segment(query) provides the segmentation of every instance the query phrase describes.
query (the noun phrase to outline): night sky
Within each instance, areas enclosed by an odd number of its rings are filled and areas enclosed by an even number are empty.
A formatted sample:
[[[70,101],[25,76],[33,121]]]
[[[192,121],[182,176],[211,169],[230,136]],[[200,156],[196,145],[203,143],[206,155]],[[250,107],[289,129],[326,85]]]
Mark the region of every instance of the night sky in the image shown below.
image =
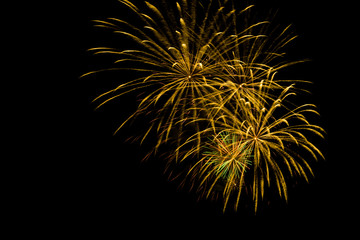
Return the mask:
[[[141,131],[148,123],[140,121],[139,125],[129,126],[113,137],[114,132],[122,121],[136,108],[136,96],[128,96],[112,102],[95,111],[97,104],[90,102],[98,95],[114,86],[117,77],[127,77],[129,73],[110,72],[79,80],[79,76],[89,71],[109,66],[112,61],[111,57],[101,56],[92,56],[86,49],[101,46],[115,46],[122,43],[121,38],[104,29],[94,28],[91,20],[112,17],[123,18],[126,14],[121,5],[114,0],[105,1],[79,1],[74,5],[69,4],[72,13],[68,16],[64,12],[65,24],[69,24],[70,33],[64,28],[63,33],[70,45],[67,51],[66,74],[64,81],[67,85],[63,93],[63,109],[60,115],[65,116],[61,128],[67,140],[63,143],[61,152],[62,160],[57,160],[53,171],[60,171],[54,185],[54,204],[49,204],[48,216],[58,219],[56,225],[65,232],[73,229],[77,236],[97,236],[104,240],[108,234],[124,239],[125,233],[135,236],[165,236],[169,239],[182,234],[192,234],[191,230],[198,232],[201,239],[216,232],[224,236],[246,237],[283,235],[289,237],[330,234],[331,232],[346,233],[345,223],[355,210],[352,197],[357,189],[352,187],[351,163],[357,159],[349,156],[350,145],[342,132],[353,120],[348,116],[343,91],[355,81],[345,69],[351,68],[344,53],[348,51],[351,42],[344,39],[350,30],[338,20],[350,6],[327,1],[282,0],[268,1],[255,1],[260,13],[272,8],[279,10],[277,21],[282,24],[293,24],[296,34],[300,36],[287,50],[289,59],[312,59],[308,63],[297,65],[282,73],[295,79],[305,79],[315,83],[308,88],[313,93],[302,100],[317,104],[321,117],[315,121],[327,131],[326,140],[318,143],[327,161],[311,162],[315,175],[308,184],[301,181],[296,185],[291,182],[288,187],[289,200],[287,204],[275,194],[269,194],[264,201],[260,201],[258,213],[254,216],[252,202],[245,202],[235,214],[230,206],[224,215],[219,203],[202,200],[197,202],[195,193],[190,193],[185,189],[178,189],[177,182],[169,182],[163,172],[163,164],[160,158],[154,157],[144,163],[139,162],[150,146],[125,143],[126,138]]]

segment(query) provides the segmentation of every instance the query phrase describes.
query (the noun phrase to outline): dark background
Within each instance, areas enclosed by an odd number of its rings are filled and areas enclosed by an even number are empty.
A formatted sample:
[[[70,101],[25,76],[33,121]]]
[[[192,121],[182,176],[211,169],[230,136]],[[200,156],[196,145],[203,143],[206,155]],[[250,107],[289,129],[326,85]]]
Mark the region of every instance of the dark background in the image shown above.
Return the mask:
[[[351,94],[347,90],[354,80],[348,70],[352,68],[348,55],[353,43],[350,24],[352,20],[351,6],[331,1],[278,0],[272,1],[256,1],[258,9],[263,13],[268,9],[279,9],[277,21],[284,24],[292,23],[299,37],[288,50],[290,58],[297,59],[310,58],[311,62],[292,68],[285,73],[294,78],[306,79],[315,82],[310,88],[313,94],[305,98],[308,102],[317,104],[321,117],[316,121],[327,130],[326,140],[319,144],[327,160],[312,163],[316,177],[310,180],[310,184],[300,183],[294,187],[289,185],[289,200],[287,204],[275,196],[270,196],[260,204],[258,213],[254,216],[252,206],[243,205],[235,214],[230,207],[224,215],[216,202],[196,201],[196,195],[178,188],[176,183],[169,182],[163,173],[162,162],[154,158],[145,163],[139,163],[147,147],[123,142],[126,137],[140,130],[134,125],[113,136],[119,124],[136,107],[133,97],[122,98],[95,111],[96,104],[91,102],[97,95],[115,86],[117,77],[127,77],[126,73],[104,73],[88,78],[78,79],[83,73],[111,65],[111,58],[91,55],[87,50],[92,47],[122,45],[121,38],[101,29],[94,28],[91,20],[112,17],[123,18],[127,14],[122,6],[114,0],[102,1],[75,1],[68,4],[58,22],[59,29],[57,55],[64,59],[55,67],[60,93],[53,118],[56,126],[50,135],[57,135],[58,142],[51,147],[51,153],[39,180],[38,191],[33,192],[34,205],[28,204],[32,214],[42,218],[44,227],[57,234],[67,234],[72,232],[72,236],[95,236],[103,238],[108,235],[119,237],[131,234],[131,239],[137,236],[158,236],[172,238],[181,234],[194,234],[193,230],[203,238],[219,232],[223,237],[229,234],[239,237],[268,236],[283,236],[291,237],[317,235],[346,234],[351,227],[350,220],[355,213],[354,197],[357,189],[353,187],[352,163],[356,160],[350,154],[351,144],[345,129],[354,122],[350,113],[354,110],[344,97]]]

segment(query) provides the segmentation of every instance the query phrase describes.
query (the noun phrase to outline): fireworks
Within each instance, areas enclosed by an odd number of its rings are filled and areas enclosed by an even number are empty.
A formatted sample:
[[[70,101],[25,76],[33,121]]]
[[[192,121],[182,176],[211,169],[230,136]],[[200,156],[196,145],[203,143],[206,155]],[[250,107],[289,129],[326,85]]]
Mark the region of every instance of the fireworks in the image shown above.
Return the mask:
[[[167,159],[170,172],[182,169],[185,175],[184,182],[189,181],[204,197],[219,196],[224,200],[224,211],[232,198],[236,210],[243,189],[252,194],[256,211],[260,194],[263,199],[265,186],[269,186],[274,181],[279,195],[287,199],[286,174],[299,176],[307,180],[313,173],[307,159],[299,154],[298,149],[302,149],[315,159],[323,156],[319,149],[307,138],[308,133],[323,137],[324,132],[322,128],[307,121],[307,114],[318,114],[314,105],[308,104],[297,106],[291,101],[301,89],[296,86],[305,81],[276,80],[276,72],[286,67],[299,62],[287,62],[282,59],[284,55],[283,48],[296,37],[290,33],[290,25],[277,33],[269,31],[270,21],[262,21],[249,24],[247,16],[254,6],[248,6],[238,9],[233,1],[225,0],[204,2],[183,0],[174,4],[164,1],[145,2],[144,10],[128,0],[118,0],[124,5],[138,18],[133,24],[124,20],[113,18],[95,21],[97,26],[109,28],[134,42],[134,49],[124,49],[105,47],[89,49],[96,54],[110,54],[117,57],[115,64],[124,64],[119,69],[131,70],[141,73],[141,77],[133,80],[122,82],[117,87],[98,96],[94,101],[100,101],[100,106],[125,94],[142,91],[142,97],[136,111],[124,122],[120,125],[119,130],[130,120],[146,114],[153,113],[153,118],[147,131],[142,135],[142,143],[153,130],[157,136],[154,152],[158,151],[162,145],[170,143],[173,147]],[[89,72],[83,76],[106,70]]]
[[[217,109],[213,111],[208,110],[209,114],[216,112],[217,117],[211,116],[214,122],[206,129],[195,134],[186,141],[190,143],[202,135],[206,136],[211,133],[221,137],[215,137],[216,147],[210,154],[201,148],[193,147],[192,152],[202,151],[205,155],[188,173],[199,177],[191,180],[201,182],[199,189],[207,191],[207,196],[210,196],[214,186],[221,176],[227,176],[225,180],[226,186],[223,193],[225,201],[224,208],[230,195],[236,192],[235,208],[237,208],[242,188],[248,184],[252,189],[256,210],[260,192],[263,199],[265,185],[270,186],[271,181],[275,182],[279,195],[287,199],[287,189],[284,175],[287,174],[300,176],[308,182],[308,175],[314,175],[307,160],[298,153],[301,148],[316,160],[319,156],[324,158],[320,150],[307,139],[306,135],[310,132],[323,138],[323,129],[316,125],[310,124],[306,118],[305,114],[318,114],[313,104],[307,104],[291,109],[283,105],[288,97],[295,94],[291,91],[293,87],[289,86],[283,90],[276,100],[266,100],[266,91],[259,90],[259,100],[255,105],[245,100],[243,106],[231,106],[227,108],[221,103],[212,102],[206,105],[207,109]],[[206,188],[201,186],[209,177],[213,177],[211,186]],[[248,183],[244,183],[246,174],[251,174],[252,179]],[[233,107],[239,108],[234,111]]]

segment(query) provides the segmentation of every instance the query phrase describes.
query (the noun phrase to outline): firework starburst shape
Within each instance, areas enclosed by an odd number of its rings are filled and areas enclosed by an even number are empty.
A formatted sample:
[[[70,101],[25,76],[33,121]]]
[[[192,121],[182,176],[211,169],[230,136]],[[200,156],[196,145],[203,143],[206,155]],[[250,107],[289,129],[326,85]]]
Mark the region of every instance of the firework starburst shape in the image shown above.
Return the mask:
[[[192,1],[184,0],[173,3],[166,0],[146,2],[141,6],[129,0],[119,0],[137,19],[136,21],[114,18],[103,20],[95,20],[96,26],[107,28],[134,42],[134,49],[121,49],[121,46],[109,47],[97,47],[89,50],[97,54],[109,54],[116,57],[115,66],[107,69],[96,70],[83,75],[83,77],[102,71],[113,70],[131,70],[142,74],[139,78],[119,82],[118,86],[96,97],[94,101],[99,102],[98,107],[123,95],[138,92],[143,93],[137,109],[116,131],[124,127],[128,121],[152,112],[153,119],[141,137],[141,143],[148,137],[150,132],[156,133],[157,139],[152,153],[158,153],[163,145],[171,145],[167,160],[170,172],[183,171],[184,182],[191,182],[191,189],[196,189],[206,198],[215,195],[220,196],[224,203],[224,212],[232,198],[233,207],[237,209],[243,188],[252,195],[256,212],[259,197],[264,197],[264,189],[274,181],[279,195],[287,199],[286,176],[299,176],[308,181],[308,176],[314,174],[310,166],[310,158],[316,159],[323,156],[319,149],[309,140],[308,135],[312,134],[323,138],[324,132],[322,128],[309,122],[307,114],[318,114],[315,104],[297,105],[294,100],[300,91],[308,91],[298,86],[308,81],[276,79],[276,73],[282,69],[302,61],[290,62],[285,60],[284,47],[296,37],[287,26],[278,31],[272,31],[269,20],[249,23],[249,17],[254,5],[238,7],[235,0],[201,1]],[[301,155],[298,149],[303,149],[307,156]]]

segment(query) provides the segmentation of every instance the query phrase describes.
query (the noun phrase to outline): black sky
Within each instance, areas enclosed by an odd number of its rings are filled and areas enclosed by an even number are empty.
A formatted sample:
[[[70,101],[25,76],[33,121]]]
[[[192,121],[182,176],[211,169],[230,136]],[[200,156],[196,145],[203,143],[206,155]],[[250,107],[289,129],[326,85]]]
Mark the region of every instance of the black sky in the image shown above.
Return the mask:
[[[92,26],[91,20],[109,17],[123,17],[125,13],[117,1],[108,1],[79,1],[74,5],[68,5],[73,9],[64,24],[69,24],[71,32],[63,31],[70,46],[67,51],[68,55],[66,81],[67,85],[62,104],[67,105],[62,112],[65,117],[63,128],[68,140],[64,144],[62,155],[64,159],[58,163],[62,172],[56,182],[59,192],[54,196],[56,209],[50,209],[49,215],[59,216],[59,224],[65,229],[74,229],[81,237],[81,233],[102,235],[112,233],[120,237],[124,232],[138,234],[152,233],[166,235],[165,230],[172,230],[173,236],[194,229],[208,234],[214,232],[225,232],[247,237],[262,234],[274,236],[278,233],[294,237],[298,234],[322,234],[333,231],[344,232],[345,228],[339,226],[354,212],[351,188],[352,180],[349,163],[353,161],[348,152],[349,145],[343,135],[344,124],[351,124],[348,115],[347,104],[339,104],[342,95],[344,81],[351,81],[349,73],[344,73],[344,69],[349,68],[344,53],[351,43],[343,38],[352,30],[346,28],[344,22],[350,22],[341,15],[348,10],[349,6],[327,1],[306,1],[294,0],[256,1],[259,9],[264,12],[267,8],[279,9],[278,21],[284,24],[292,23],[299,37],[289,51],[289,58],[308,58],[313,60],[288,72],[296,78],[303,78],[315,82],[309,89],[314,93],[307,99],[317,105],[321,115],[319,122],[328,133],[325,141],[320,145],[327,159],[314,164],[315,176],[308,184],[300,184],[296,187],[289,186],[289,200],[288,205],[274,196],[269,205],[265,202],[261,204],[257,215],[253,216],[251,207],[243,207],[238,213],[229,212],[222,214],[217,204],[204,201],[197,202],[194,195],[178,189],[176,183],[170,183],[162,173],[162,165],[153,161],[146,163],[139,163],[144,150],[136,144],[124,143],[124,137],[120,135],[112,136],[118,125],[135,107],[131,97],[123,102],[115,102],[95,111],[96,104],[91,103],[92,99],[116,82],[115,75],[108,74],[83,80],[78,78],[83,73],[102,67],[111,62],[108,58],[92,56],[86,49],[107,44],[121,44],[120,38]],[[123,132],[129,136],[136,126],[132,126]]]

